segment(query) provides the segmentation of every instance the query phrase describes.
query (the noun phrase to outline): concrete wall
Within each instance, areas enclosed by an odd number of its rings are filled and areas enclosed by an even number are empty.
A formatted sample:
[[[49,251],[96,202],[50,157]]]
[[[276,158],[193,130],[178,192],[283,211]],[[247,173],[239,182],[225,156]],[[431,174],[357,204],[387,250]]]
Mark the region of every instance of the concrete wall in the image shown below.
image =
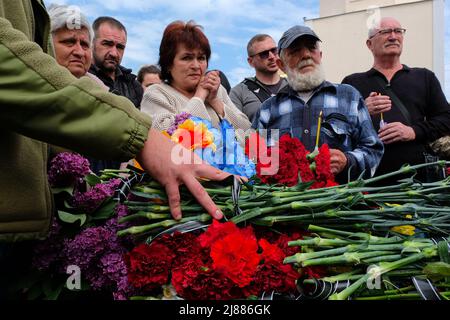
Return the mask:
[[[416,67],[425,67],[434,71],[443,85],[444,81],[444,0],[407,1],[381,0],[376,1],[364,0],[345,0],[346,10],[361,8],[374,4],[408,2],[407,4],[396,4],[383,7],[378,10],[364,10],[313,19],[305,20],[305,24],[312,28],[322,40],[323,62],[328,80],[339,83],[346,75],[356,72],[366,71],[371,68],[373,61],[371,53],[366,46],[366,42],[369,22],[377,15],[384,17],[392,16],[398,19],[407,30],[404,41],[404,48],[401,60],[404,64]],[[321,0],[321,12],[323,1],[325,6],[332,1],[336,1],[336,5],[342,4],[340,0]],[[337,12],[338,7],[330,5],[328,9],[324,6],[324,10],[328,12]]]
[[[320,0],[320,16],[325,17],[339,14],[348,13],[356,11],[364,10],[371,5],[376,5],[380,7],[421,1],[423,0],[359,0]]]

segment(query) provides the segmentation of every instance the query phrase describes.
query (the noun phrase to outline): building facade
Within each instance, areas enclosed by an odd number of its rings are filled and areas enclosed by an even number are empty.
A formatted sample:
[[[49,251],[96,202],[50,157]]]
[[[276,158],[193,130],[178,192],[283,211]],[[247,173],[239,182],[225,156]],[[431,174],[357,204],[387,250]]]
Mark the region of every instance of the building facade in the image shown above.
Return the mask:
[[[373,60],[372,56],[366,45],[369,27],[378,19],[384,17],[396,17],[406,30],[403,53],[401,61],[405,64],[416,67],[424,67],[433,70],[443,86],[445,73],[444,54],[445,24],[444,11],[445,7],[444,0],[320,0],[320,17],[315,19],[305,19],[305,24],[314,29],[322,40],[321,46],[324,57],[323,62],[327,77],[330,81],[339,82],[347,75],[356,72],[366,71],[372,66]]]

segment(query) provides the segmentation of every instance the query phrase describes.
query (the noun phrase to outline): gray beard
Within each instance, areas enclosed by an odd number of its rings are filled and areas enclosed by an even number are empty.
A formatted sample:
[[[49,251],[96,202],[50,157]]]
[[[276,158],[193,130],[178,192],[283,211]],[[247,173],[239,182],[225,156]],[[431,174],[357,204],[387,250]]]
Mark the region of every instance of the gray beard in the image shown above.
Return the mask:
[[[312,91],[320,85],[325,81],[325,73],[322,64],[315,64],[316,68],[311,72],[304,74],[302,74],[295,69],[291,69],[290,67],[286,66],[287,81],[292,88],[296,91]]]

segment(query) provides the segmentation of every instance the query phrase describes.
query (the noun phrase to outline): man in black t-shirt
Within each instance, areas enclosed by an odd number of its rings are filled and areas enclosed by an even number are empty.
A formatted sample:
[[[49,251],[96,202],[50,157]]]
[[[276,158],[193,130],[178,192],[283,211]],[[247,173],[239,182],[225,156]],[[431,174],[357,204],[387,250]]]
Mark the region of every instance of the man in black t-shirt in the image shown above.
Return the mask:
[[[374,58],[373,68],[366,72],[353,74],[344,78],[343,83],[349,84],[358,89],[364,98],[373,122],[374,126],[385,146],[385,152],[377,171],[376,176],[399,169],[404,164],[408,163],[412,165],[424,162],[424,154],[428,143],[450,132],[450,109],[438,80],[434,73],[424,68],[411,68],[400,63],[400,57],[402,52],[405,30],[395,18],[382,18],[378,25],[371,29],[366,43]],[[419,172],[417,178],[423,181],[428,179],[423,172]]]

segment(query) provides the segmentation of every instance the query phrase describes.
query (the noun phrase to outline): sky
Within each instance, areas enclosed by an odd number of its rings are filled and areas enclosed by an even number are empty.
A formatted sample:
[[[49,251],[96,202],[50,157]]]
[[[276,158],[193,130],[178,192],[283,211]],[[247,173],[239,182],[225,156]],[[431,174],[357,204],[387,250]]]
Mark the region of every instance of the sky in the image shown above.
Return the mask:
[[[257,33],[266,33],[270,35],[277,41],[285,30],[296,24],[303,24],[303,18],[311,19],[319,17],[319,0],[192,0],[188,1],[172,0],[43,0],[47,6],[52,3],[74,5],[79,6],[82,12],[86,14],[91,23],[97,16],[106,15],[113,16],[126,26],[128,33],[128,40],[122,65],[132,69],[135,74],[142,65],[157,63],[159,46],[163,31],[170,22],[177,20],[193,20],[204,27],[204,31],[210,42],[212,53],[209,65],[210,69],[220,69],[226,74],[232,86],[237,84],[246,77],[254,75],[254,71],[247,63],[246,45],[249,39]],[[446,80],[443,86],[448,99],[450,100],[450,0],[446,0],[445,5],[445,76]]]

